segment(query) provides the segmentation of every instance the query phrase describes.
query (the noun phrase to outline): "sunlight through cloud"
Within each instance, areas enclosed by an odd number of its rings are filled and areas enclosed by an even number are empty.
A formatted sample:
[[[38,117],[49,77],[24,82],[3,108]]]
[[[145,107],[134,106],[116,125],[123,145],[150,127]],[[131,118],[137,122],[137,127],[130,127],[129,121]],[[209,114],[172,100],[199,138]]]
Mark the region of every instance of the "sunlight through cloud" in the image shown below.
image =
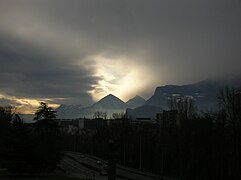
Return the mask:
[[[141,90],[145,84],[145,79],[143,79],[142,70],[143,69],[134,64],[132,64],[130,60],[124,57],[107,58],[103,56],[95,56],[94,59],[96,72],[95,76],[99,77],[101,80],[98,81],[98,84],[92,86],[94,89],[90,92],[92,96],[95,100],[98,100],[104,96],[109,94],[113,94],[120,98],[124,100],[126,100],[137,93],[137,92]],[[127,62],[128,60],[128,65],[124,62]]]
[[[3,93],[0,93],[0,100],[6,100],[11,103],[7,104],[13,107],[17,113],[24,114],[34,114],[34,113],[38,107],[41,101],[42,102],[47,102],[51,108],[56,108],[60,105],[53,103],[50,102],[54,100],[52,99],[47,98],[41,99],[37,99],[25,98],[21,98],[13,96],[10,96]]]

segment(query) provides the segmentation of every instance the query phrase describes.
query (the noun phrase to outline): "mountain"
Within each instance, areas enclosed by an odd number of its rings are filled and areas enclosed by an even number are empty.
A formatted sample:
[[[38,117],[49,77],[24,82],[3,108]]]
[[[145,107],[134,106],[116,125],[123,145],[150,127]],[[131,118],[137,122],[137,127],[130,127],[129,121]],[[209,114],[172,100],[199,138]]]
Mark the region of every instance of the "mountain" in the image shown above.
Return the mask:
[[[143,105],[145,106],[141,106],[134,109],[127,108],[126,110],[127,116],[133,119],[142,118],[146,118],[155,119],[156,115],[156,113],[158,113],[162,112],[162,109],[160,107],[148,105]]]
[[[110,94],[106,96],[90,107],[92,109],[100,110],[117,109],[123,109],[127,108],[127,104],[115,96],[111,94]]]
[[[111,117],[113,113],[127,112],[134,118],[154,118],[157,112],[161,112],[160,110],[164,109],[168,109],[167,104],[168,98],[175,96],[188,96],[192,98],[196,103],[198,110],[204,110],[212,108],[214,109],[217,108],[217,95],[220,89],[228,85],[235,88],[241,88],[241,76],[237,76],[235,77],[228,77],[201,81],[193,84],[183,85],[168,85],[157,87],[152,97],[150,97],[145,103],[145,100],[139,96],[134,97],[125,103],[114,95],[110,94],[100,100],[91,106],[85,107],[78,105],[62,105],[56,109],[58,118],[78,118],[82,117],[91,118],[96,111],[107,112],[107,117]]]
[[[146,101],[145,105],[149,105],[156,106],[160,107],[164,109],[168,109],[167,104],[167,100],[172,96],[187,96],[192,97],[195,101],[198,109],[200,110],[204,110],[212,108],[214,109],[217,108],[217,97],[219,90],[227,85],[231,87],[237,88],[241,87],[241,78],[236,77],[236,78],[215,79],[202,81],[193,84],[183,85],[177,86],[179,85],[169,85],[158,87],[156,89],[153,96],[149,99]]]
[[[35,121],[33,120],[35,116],[34,114],[18,114],[21,119],[22,119],[24,123],[32,123]]]
[[[127,104],[129,108],[133,109],[141,106],[145,104],[146,100],[145,102],[145,99],[137,95],[136,96],[128,100],[126,103]]]
[[[80,105],[62,105],[56,109],[57,113],[57,118],[69,119],[76,118],[81,118],[85,117],[88,118],[92,118],[94,113],[97,111],[104,112],[108,113],[107,114],[107,117],[111,117],[112,114],[115,113],[125,112],[126,108],[128,107],[126,103],[125,103],[121,100],[115,96],[111,94],[109,94],[97,102],[90,106],[86,107],[84,107]]]
[[[127,104],[115,96],[111,94],[110,94],[99,100],[99,101],[88,108],[86,109],[87,113],[86,112],[86,117],[90,117],[91,118],[96,111],[106,112],[107,113],[107,117],[111,117],[113,113],[120,113],[125,112],[126,108],[128,107]]]
[[[70,118],[77,118],[81,116],[81,112],[83,108],[83,106],[81,105],[66,105],[62,104],[57,108],[54,110],[57,111],[57,118],[69,119]]]

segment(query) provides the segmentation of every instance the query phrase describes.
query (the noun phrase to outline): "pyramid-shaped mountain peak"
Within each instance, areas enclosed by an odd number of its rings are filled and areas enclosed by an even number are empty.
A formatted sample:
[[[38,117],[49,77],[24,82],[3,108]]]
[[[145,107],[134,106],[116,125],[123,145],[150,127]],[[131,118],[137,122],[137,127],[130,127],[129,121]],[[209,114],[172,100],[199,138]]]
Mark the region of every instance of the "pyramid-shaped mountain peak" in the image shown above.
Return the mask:
[[[107,95],[98,101],[97,103],[103,101],[108,101],[113,100],[120,101],[124,102],[123,101],[114,95],[113,94],[109,94]]]
[[[106,96],[93,105],[92,108],[101,109],[123,109],[127,107],[126,103],[125,103],[120,99],[112,94],[110,94]]]
[[[126,102],[130,108],[134,108],[144,105],[145,101],[146,103],[145,99],[138,95],[136,95],[136,96],[132,98]]]
[[[120,99],[112,94],[109,94],[107,95],[101,99],[108,98],[116,98]]]

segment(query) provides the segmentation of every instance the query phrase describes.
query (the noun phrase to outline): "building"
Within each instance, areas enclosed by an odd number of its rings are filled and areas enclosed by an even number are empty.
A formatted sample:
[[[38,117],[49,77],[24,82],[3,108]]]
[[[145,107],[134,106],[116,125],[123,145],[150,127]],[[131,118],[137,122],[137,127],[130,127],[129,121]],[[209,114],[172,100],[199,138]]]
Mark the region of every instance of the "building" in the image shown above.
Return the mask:
[[[162,113],[157,113],[156,116],[156,120],[160,127],[170,127],[174,128],[176,127],[180,127],[180,118],[179,114],[177,110],[170,110],[166,111],[164,109]]]
[[[64,131],[70,134],[73,134],[80,130],[85,130],[90,129],[94,130],[98,128],[99,127],[107,126],[107,121],[103,119],[92,119],[80,118],[78,119],[56,119],[56,120],[59,124],[59,125],[62,129]]]

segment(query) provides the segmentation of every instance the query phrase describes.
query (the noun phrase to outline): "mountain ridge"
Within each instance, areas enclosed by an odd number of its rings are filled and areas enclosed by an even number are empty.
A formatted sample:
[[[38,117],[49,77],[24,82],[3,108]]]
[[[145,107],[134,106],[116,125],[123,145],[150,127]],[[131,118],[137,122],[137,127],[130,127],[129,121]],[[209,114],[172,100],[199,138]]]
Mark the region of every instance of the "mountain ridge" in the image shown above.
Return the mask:
[[[236,88],[241,88],[241,76],[229,80],[228,78],[224,79],[214,80],[216,79],[206,80],[200,81],[196,83],[183,85],[170,85],[160,86],[156,87],[153,95],[148,99],[146,101],[141,97],[137,95],[125,102],[120,99],[112,94],[107,95],[92,105],[87,107],[80,105],[62,105],[57,109],[58,117],[63,118],[74,118],[87,117],[91,118],[95,111],[100,111],[107,112],[109,117],[115,112],[127,112],[127,111],[135,114],[140,112],[140,108],[144,113],[146,111],[151,112],[149,107],[153,107],[153,109],[168,109],[167,104],[168,98],[176,95],[193,97],[198,109],[201,110],[207,110],[211,108],[217,108],[217,96],[219,89],[225,87],[225,85]],[[149,109],[141,108],[143,106]],[[153,113],[150,117],[154,117]],[[135,103],[131,104],[133,100]],[[140,100],[137,104],[136,102]]]
[[[145,104],[146,100],[140,96],[138,95],[136,95],[136,96],[128,100],[126,103],[127,104],[129,108],[136,108],[141,106]]]
[[[128,108],[128,105],[120,99],[112,94],[108,94],[108,95],[104,97],[95,103],[91,105],[86,107],[82,107],[81,105],[61,105],[57,108],[56,109],[58,117],[59,118],[66,119],[77,118],[81,118],[85,117],[88,118],[92,118],[95,112],[98,111],[102,111],[107,113],[108,117],[112,117],[110,116],[114,113],[118,113],[125,112],[126,108]]]
[[[108,94],[108,95],[104,97],[97,102],[92,105],[91,108],[96,109],[114,109],[127,108],[127,107],[126,103],[117,97],[112,94]]]

